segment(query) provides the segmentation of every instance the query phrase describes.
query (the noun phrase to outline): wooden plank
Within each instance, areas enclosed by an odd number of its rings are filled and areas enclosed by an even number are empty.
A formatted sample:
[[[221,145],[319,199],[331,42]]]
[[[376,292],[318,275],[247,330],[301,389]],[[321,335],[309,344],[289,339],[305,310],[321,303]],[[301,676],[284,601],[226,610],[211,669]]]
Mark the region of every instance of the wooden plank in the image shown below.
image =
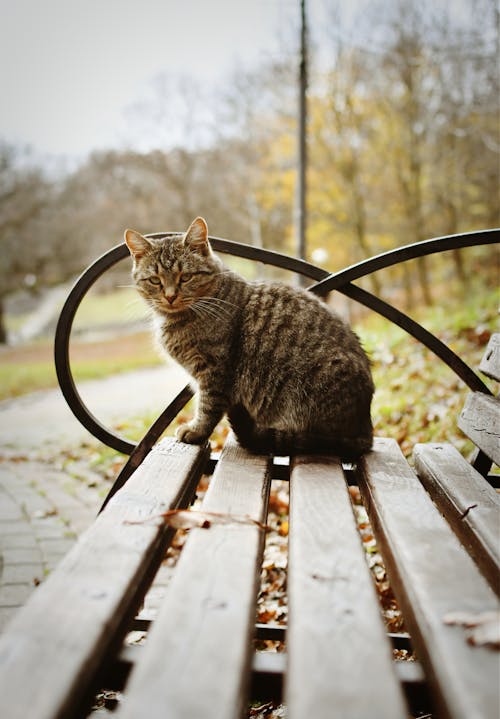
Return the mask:
[[[394,589],[400,603],[416,650],[430,684],[438,716],[456,719],[499,719],[498,679],[500,668],[500,654],[486,647],[473,647],[467,643],[462,627],[449,625],[444,622],[449,613],[464,612],[476,615],[498,609],[497,598],[407,463],[394,440],[375,439],[374,448],[360,464],[360,485]]]
[[[465,405],[458,420],[458,427],[494,462],[500,466],[500,399],[478,392],[467,394]]]
[[[36,591],[0,637],[0,690],[2,719],[51,719],[75,716],[75,708],[90,685],[106,653],[119,634],[126,629],[125,622],[142,597],[139,593],[155,562],[159,564],[164,552],[165,529],[162,522],[141,523],[182,502],[186,494],[193,495],[208,449],[178,443],[171,439],[162,442],[152,451],[123,488],[117,494],[46,581]]]
[[[392,660],[391,647],[386,635],[375,590],[365,556],[340,462],[336,458],[300,457],[294,461],[290,482],[289,580],[289,625],[287,633],[288,667],[285,699],[290,719],[330,719],[334,708],[336,716],[355,719],[365,716],[382,716],[386,719],[407,717],[407,712]]]
[[[496,333],[491,336],[486,350],[479,366],[480,371],[487,376],[500,382],[500,333]]]
[[[209,529],[192,528],[159,614],[148,637],[142,660],[132,673],[121,719],[144,716],[145,707],[148,719],[175,718],[234,719],[241,716],[246,700],[252,656],[252,646],[264,535],[264,531],[254,523],[212,524]],[[203,511],[214,512],[224,515],[248,516],[259,522],[265,521],[270,480],[270,459],[245,452],[232,437],[226,443],[203,504]]]
[[[451,444],[416,444],[414,451],[415,464],[417,472],[423,484],[462,542],[466,546],[494,590],[500,596],[500,496],[491,486],[460,454]]]

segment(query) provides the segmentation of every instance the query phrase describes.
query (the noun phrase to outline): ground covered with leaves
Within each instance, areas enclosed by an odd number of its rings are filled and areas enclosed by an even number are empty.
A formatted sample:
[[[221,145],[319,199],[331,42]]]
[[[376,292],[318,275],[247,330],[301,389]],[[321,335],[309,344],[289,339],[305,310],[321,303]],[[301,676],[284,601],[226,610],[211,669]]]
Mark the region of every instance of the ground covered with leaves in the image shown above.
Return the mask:
[[[359,332],[373,362],[373,372],[376,388],[372,412],[376,435],[395,438],[405,455],[410,458],[415,443],[451,441],[465,456],[473,447],[458,429],[456,423],[464,402],[468,389],[455,373],[426,348],[399,328],[375,318],[359,326]],[[458,304],[452,308],[445,304],[421,311],[416,318],[473,369],[477,369],[492,332],[498,331],[498,291],[476,297],[467,304]]]

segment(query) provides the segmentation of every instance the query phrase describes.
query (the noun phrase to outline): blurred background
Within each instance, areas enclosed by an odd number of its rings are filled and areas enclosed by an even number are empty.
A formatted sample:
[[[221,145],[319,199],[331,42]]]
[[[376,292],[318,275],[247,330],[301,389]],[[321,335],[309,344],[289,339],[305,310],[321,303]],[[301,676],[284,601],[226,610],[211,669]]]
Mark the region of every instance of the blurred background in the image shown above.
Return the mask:
[[[0,398],[54,385],[51,342],[57,314],[72,282],[92,259],[122,241],[123,230],[130,226],[144,233],[185,229],[197,214],[207,217],[210,234],[303,257],[332,271],[397,246],[436,236],[499,226],[499,8],[496,0],[309,0],[185,0],[181,3],[171,0],[0,0],[2,21],[0,31]],[[367,288],[417,315],[424,313],[430,326],[447,329],[450,323],[483,346],[494,322],[499,258],[489,246],[416,261],[366,279]],[[144,311],[131,287],[126,262],[85,300],[75,322],[73,350],[77,378],[93,377],[158,362],[144,322]],[[301,250],[298,239],[300,62],[307,59],[307,174],[304,239]],[[355,321],[374,358],[386,370],[395,357],[386,329],[342,301],[340,307]],[[301,6],[306,7],[306,56],[301,45]],[[252,275],[242,261],[237,268]]]

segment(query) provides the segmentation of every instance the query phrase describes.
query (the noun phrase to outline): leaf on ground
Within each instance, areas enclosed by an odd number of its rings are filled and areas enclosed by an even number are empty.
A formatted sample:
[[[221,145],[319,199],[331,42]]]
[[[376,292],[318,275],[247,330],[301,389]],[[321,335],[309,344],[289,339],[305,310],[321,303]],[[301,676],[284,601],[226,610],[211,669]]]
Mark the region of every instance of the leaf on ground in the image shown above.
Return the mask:
[[[278,705],[271,701],[262,705],[256,706],[250,708],[248,716],[254,719],[284,719],[286,716],[286,710],[284,705]]]
[[[289,525],[288,521],[285,521],[281,522],[278,529],[278,533],[282,536],[284,537],[288,536],[289,529]]]
[[[44,519],[50,517],[57,516],[59,511],[55,508],[49,508],[51,509],[41,510],[37,510],[32,513],[32,518],[37,519]]]
[[[276,611],[262,610],[257,613],[257,619],[259,623],[269,623],[274,620],[276,619],[277,612]]]

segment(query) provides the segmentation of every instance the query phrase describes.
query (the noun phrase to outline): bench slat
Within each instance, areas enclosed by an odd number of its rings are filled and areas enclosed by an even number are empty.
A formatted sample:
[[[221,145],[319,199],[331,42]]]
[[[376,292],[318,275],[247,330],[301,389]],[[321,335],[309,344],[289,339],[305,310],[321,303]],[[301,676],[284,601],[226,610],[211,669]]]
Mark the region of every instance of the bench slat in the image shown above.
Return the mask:
[[[207,719],[233,719],[241,715],[246,698],[252,655],[252,640],[255,622],[256,602],[262,557],[264,532],[254,524],[213,525],[208,529],[199,528],[191,530],[163,604],[150,632],[141,661],[132,673],[121,719],[143,716],[145,710],[149,719],[200,717]],[[232,438],[227,441],[203,504],[203,511],[232,515],[247,515],[260,522],[265,521],[270,481],[270,459],[254,456],[240,448]]]
[[[491,336],[486,350],[479,366],[480,371],[487,376],[495,380],[500,381],[500,333],[496,333]]]
[[[169,508],[174,508],[193,495],[208,449],[180,444],[172,440],[163,440],[149,455],[123,488],[112,499],[105,510],[85,533],[52,574],[33,594],[30,600],[16,615],[0,638],[0,683],[1,713],[3,719],[50,719],[75,716],[75,710],[92,681],[107,652],[140,600],[138,592],[154,561],[159,564],[164,552],[165,528],[157,523],[129,524],[154,517]]]
[[[500,466],[500,399],[478,392],[467,395],[464,407],[458,420],[458,426],[487,456]]]
[[[417,444],[414,449],[415,465],[420,479],[461,540],[474,558],[496,592],[500,596],[500,496],[489,484],[462,456],[451,444]]]
[[[407,717],[407,712],[393,664],[391,650],[381,618],[378,602],[362,546],[341,465],[336,458],[302,458],[295,459],[290,478],[290,544],[288,585],[290,620],[287,634],[288,656],[288,673],[286,687],[286,700],[289,718],[330,719],[334,710],[338,717],[357,719],[362,716],[383,716],[388,719]]]
[[[373,451],[363,460],[359,481],[388,569],[393,587],[400,602],[418,655],[426,673],[440,715],[457,719],[497,719],[499,711],[498,678],[500,654],[485,647],[473,647],[467,644],[462,627],[445,625],[444,620],[447,614],[458,612],[477,614],[496,609],[498,605],[495,595],[440,513],[407,463],[394,440],[376,439]]]

